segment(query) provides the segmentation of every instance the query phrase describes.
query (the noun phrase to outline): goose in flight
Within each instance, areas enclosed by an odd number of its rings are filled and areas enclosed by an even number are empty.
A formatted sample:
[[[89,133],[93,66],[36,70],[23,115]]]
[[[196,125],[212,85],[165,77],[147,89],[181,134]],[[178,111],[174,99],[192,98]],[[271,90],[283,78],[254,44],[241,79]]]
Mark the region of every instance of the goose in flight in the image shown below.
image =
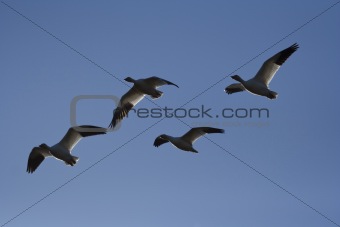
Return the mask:
[[[231,78],[241,83],[232,84],[225,88],[225,92],[229,94],[240,92],[246,90],[253,94],[266,97],[270,99],[276,99],[278,95],[276,92],[269,90],[269,84],[275,74],[286,60],[299,48],[297,42],[289,47],[281,51],[265,61],[260,69],[254,77],[246,81],[239,76],[234,74]]]
[[[195,153],[199,153],[193,147],[193,143],[199,138],[204,135],[208,133],[224,133],[223,129],[214,128],[210,127],[195,127],[197,128],[193,128],[187,132],[187,133],[180,137],[174,137],[164,134],[161,135],[156,138],[154,142],[154,147],[158,147],[163,144],[169,142],[179,149],[186,151],[189,151]]]
[[[163,92],[156,89],[163,85],[173,85],[177,87],[177,85],[171,82],[158,77],[150,77],[145,79],[141,79],[135,80],[130,77],[126,77],[124,81],[130,82],[134,84],[132,88],[125,94],[121,98],[118,106],[114,111],[112,120],[109,126],[110,128],[114,128],[118,122],[122,120],[135,105],[143,99],[145,95],[150,95],[154,100],[162,96]]]
[[[71,155],[71,151],[80,140],[84,137],[102,134],[106,134],[107,129],[95,126],[87,125],[77,126],[69,128],[66,134],[61,140],[60,142],[51,147],[50,147],[44,143],[38,146],[33,148],[30,154],[28,159],[27,170],[28,173],[33,173],[43,161],[46,157],[53,157],[60,160],[64,161],[66,165],[71,165],[71,166],[75,165],[79,158]]]

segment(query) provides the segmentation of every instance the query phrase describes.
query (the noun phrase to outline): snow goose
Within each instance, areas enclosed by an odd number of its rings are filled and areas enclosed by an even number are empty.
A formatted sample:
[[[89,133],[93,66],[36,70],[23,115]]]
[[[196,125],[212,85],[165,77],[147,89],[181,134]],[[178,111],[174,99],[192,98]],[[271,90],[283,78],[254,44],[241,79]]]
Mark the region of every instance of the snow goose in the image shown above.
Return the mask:
[[[143,99],[145,95],[150,95],[154,100],[162,96],[163,92],[156,89],[163,85],[173,85],[177,87],[177,85],[171,82],[158,77],[150,77],[145,79],[141,79],[135,80],[130,77],[126,77],[124,81],[130,82],[134,84],[132,88],[125,94],[121,98],[118,106],[114,111],[112,120],[109,126],[110,128],[114,128],[118,122],[122,120],[135,105]]]
[[[275,99],[279,95],[276,92],[269,90],[269,84],[275,74],[282,65],[299,47],[297,43],[296,43],[291,46],[287,48],[276,54],[264,62],[262,66],[255,76],[247,81],[243,80],[240,76],[236,75],[230,77],[241,83],[230,84],[225,90],[226,93],[230,94],[246,90],[256,95],[264,96],[270,99]]]
[[[207,127],[195,127],[197,128],[193,128],[187,132],[187,133],[180,137],[174,137],[164,134],[161,135],[156,138],[154,142],[154,147],[158,147],[163,144],[169,142],[179,149],[196,153],[199,153],[193,147],[193,143],[199,138],[207,133],[224,133],[224,130],[222,129]]]
[[[79,158],[71,155],[71,151],[80,140],[84,137],[102,134],[106,134],[107,129],[95,126],[87,125],[77,126],[69,128],[66,134],[59,143],[55,144],[54,146],[50,147],[44,143],[38,147],[34,147],[31,152],[28,159],[27,170],[28,173],[33,173],[43,161],[46,157],[53,157],[60,160],[64,161],[66,165],[71,165],[71,166],[75,165]]]

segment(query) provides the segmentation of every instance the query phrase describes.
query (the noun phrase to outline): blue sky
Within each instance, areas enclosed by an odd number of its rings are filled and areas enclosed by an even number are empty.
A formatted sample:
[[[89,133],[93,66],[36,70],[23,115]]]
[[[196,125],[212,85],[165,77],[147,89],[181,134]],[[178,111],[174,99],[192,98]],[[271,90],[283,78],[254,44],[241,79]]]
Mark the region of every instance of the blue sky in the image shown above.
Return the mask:
[[[339,119],[338,90],[340,81],[338,73],[340,32],[338,28],[340,19],[339,4],[287,37],[293,31],[337,2],[281,1],[189,1],[74,1],[70,2],[22,1],[3,1],[42,28],[24,18],[1,2],[0,6],[1,114],[1,129],[2,147],[1,151],[0,224],[5,223],[70,180],[67,184],[10,222],[5,226],[94,226],[148,227],[263,226],[335,226],[340,224],[340,188]],[[56,160],[46,159],[33,175],[26,173],[27,158],[32,148],[44,142],[50,145],[57,143],[70,127],[70,102],[77,95],[113,95],[120,97],[129,88],[119,81],[128,76],[139,78],[158,76],[178,84],[180,88],[169,86],[162,87],[163,97],[155,101],[158,105],[178,108],[196,96],[185,108],[205,106],[218,114],[224,108],[267,108],[270,112],[269,118],[217,118],[181,119],[185,124],[175,118],[165,119],[143,132],[159,120],[150,118],[141,119],[132,113],[115,133],[83,139],[72,153],[81,158],[75,167],[69,167]],[[275,101],[245,93],[228,95],[222,90],[234,80],[226,76],[232,73],[250,79],[266,59],[297,41],[301,48],[289,58],[271,82],[271,89],[280,94]],[[189,130],[189,126],[203,125],[224,128],[227,133],[207,135],[210,140],[202,138],[193,145],[200,153],[194,154],[178,150],[168,143],[156,148],[152,146],[154,139],[161,134],[180,135]],[[111,100],[82,100],[77,105],[77,123],[104,126],[109,124],[114,106]],[[136,107],[153,108],[154,103],[144,100]],[[276,45],[249,63],[244,64],[276,43]],[[293,197],[288,192],[305,202],[309,207]],[[325,215],[329,221],[310,207]]]

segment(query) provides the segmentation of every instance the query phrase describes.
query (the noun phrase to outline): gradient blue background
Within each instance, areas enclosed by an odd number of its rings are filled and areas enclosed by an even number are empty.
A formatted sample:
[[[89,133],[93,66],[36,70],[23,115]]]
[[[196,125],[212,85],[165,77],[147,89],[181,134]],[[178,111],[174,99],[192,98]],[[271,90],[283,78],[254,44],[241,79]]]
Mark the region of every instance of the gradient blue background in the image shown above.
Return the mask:
[[[72,153],[81,158],[75,167],[69,167],[53,159],[46,159],[33,175],[26,173],[27,158],[32,148],[44,142],[51,145],[59,141],[70,126],[70,102],[77,95],[115,95],[119,97],[128,90],[126,86],[1,3],[0,8],[0,72],[1,116],[0,225],[4,223],[113,151],[117,151],[5,226],[108,226],[131,227],[139,226],[160,227],[285,226],[336,226],[205,138],[200,139],[193,145],[201,153],[195,154],[179,151],[169,144],[156,148],[151,145],[159,134],[181,135],[190,128],[176,119],[165,119],[119,149],[125,143],[159,119],[141,119],[131,114],[117,132],[82,140]],[[177,84],[181,87],[163,86],[164,97],[155,101],[158,105],[176,108],[200,93],[336,2],[332,1],[258,1],[173,1],[65,1],[61,2],[31,1],[4,1],[121,80],[128,76],[136,78],[159,76]],[[222,90],[233,81],[230,77],[225,79],[191,102],[186,107],[207,106],[217,113],[224,108],[269,108],[270,118],[194,119],[182,118],[189,125],[199,124],[224,128],[227,132],[223,135],[212,134],[209,138],[340,225],[340,192],[339,115],[340,3],[333,8],[240,69],[236,73],[246,78],[252,77],[267,58],[298,41],[301,48],[288,59],[271,83],[271,89],[279,93],[278,99],[274,101],[245,93],[228,95]],[[77,105],[77,123],[108,126],[114,106],[111,100],[82,100]],[[151,108],[156,106],[144,99],[137,107]],[[262,128],[249,124],[265,124]]]

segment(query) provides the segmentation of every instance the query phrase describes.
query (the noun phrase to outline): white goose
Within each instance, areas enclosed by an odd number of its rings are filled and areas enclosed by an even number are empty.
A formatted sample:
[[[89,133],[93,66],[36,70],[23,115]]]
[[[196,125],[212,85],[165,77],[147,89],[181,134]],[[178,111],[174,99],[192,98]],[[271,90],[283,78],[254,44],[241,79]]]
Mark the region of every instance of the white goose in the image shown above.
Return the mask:
[[[163,144],[169,142],[179,149],[186,151],[189,151],[195,153],[199,153],[193,147],[193,143],[199,138],[207,133],[224,133],[223,129],[214,128],[210,127],[196,127],[198,128],[193,128],[187,132],[187,133],[180,137],[174,137],[164,134],[161,135],[156,138],[154,142],[154,147],[158,147]]]
[[[110,128],[114,128],[118,122],[122,120],[135,105],[143,99],[145,95],[150,95],[154,100],[162,96],[163,92],[156,89],[163,85],[173,85],[177,87],[177,85],[171,82],[158,77],[150,77],[145,79],[141,79],[135,80],[130,77],[128,77],[124,80],[128,82],[134,83],[133,87],[125,94],[121,98],[118,107],[115,109],[112,120],[109,126]]]
[[[239,76],[234,74],[231,78],[241,83],[232,84],[225,88],[225,92],[229,94],[240,92],[246,90],[256,95],[264,96],[270,99],[276,99],[278,95],[276,92],[269,90],[269,84],[273,77],[280,67],[299,47],[297,43],[296,43],[291,46],[287,48],[276,54],[263,63],[262,67],[260,69],[254,77],[246,81]]]
[[[50,147],[44,143],[38,147],[34,147],[31,152],[28,159],[27,170],[28,173],[33,173],[43,161],[46,157],[53,157],[60,160],[64,161],[66,165],[71,165],[71,166],[75,165],[79,158],[71,155],[71,151],[80,140],[84,137],[102,134],[106,134],[107,129],[95,126],[87,125],[79,126],[69,128],[68,132],[66,134],[59,143],[55,144],[54,146]]]

